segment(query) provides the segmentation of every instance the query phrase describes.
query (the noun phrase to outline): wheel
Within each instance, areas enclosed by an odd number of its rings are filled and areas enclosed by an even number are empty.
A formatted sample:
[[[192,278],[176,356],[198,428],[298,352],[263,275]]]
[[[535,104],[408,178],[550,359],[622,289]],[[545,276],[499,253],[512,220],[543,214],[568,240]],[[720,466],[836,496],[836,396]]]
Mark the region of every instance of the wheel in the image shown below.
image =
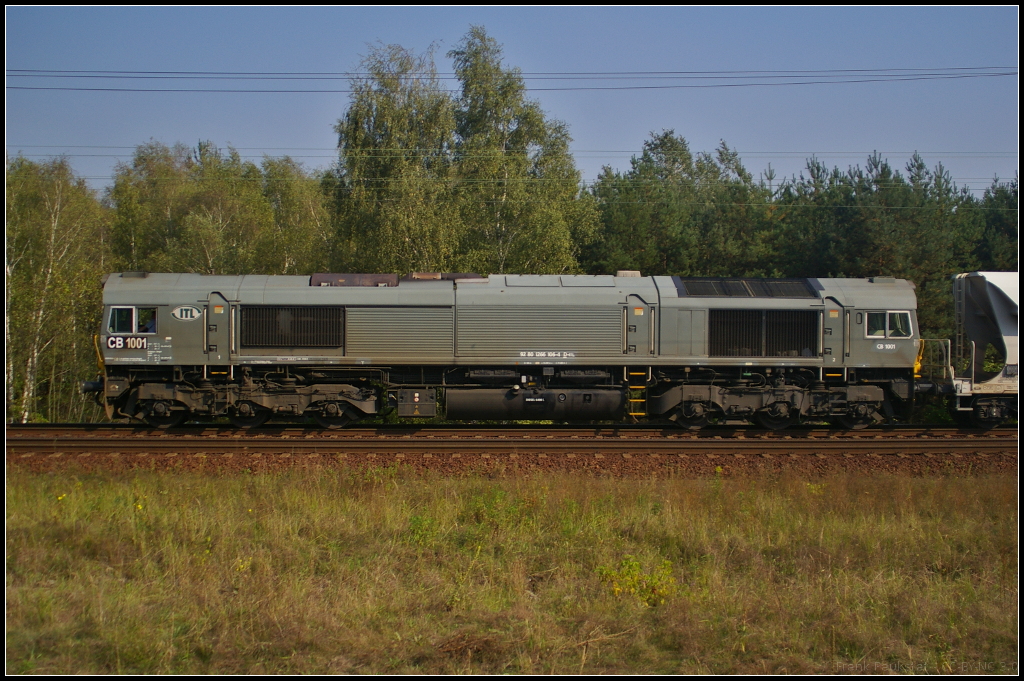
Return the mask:
[[[792,425],[795,421],[794,416],[790,414],[782,415],[774,415],[766,411],[759,411],[754,414],[755,421],[761,426],[769,430],[780,430]]]
[[[357,420],[346,413],[333,416],[318,413],[313,416],[317,422],[322,428],[335,430],[341,429]]]
[[[167,429],[176,427],[182,424],[186,419],[189,413],[187,410],[169,410],[158,414],[155,410],[143,417],[147,424],[153,427],[161,429]]]
[[[235,426],[239,428],[246,429],[256,428],[264,424],[271,417],[271,411],[251,402],[244,401],[237,404],[228,417],[230,422]]]
[[[766,429],[771,430],[781,430],[793,424],[796,420],[798,413],[790,407],[792,406],[787,402],[779,401],[770,404],[764,409],[755,412],[754,419],[757,423]]]
[[[985,430],[990,430],[998,426],[1002,423],[1002,419],[987,419],[979,416],[976,409],[970,413],[968,420],[970,425],[975,428]]]
[[[248,415],[242,415],[238,413],[229,415],[229,421],[235,426],[242,429],[251,429],[260,427],[267,422],[271,415],[270,410],[258,409]]]
[[[698,430],[708,425],[710,420],[710,415],[702,403],[685,403],[685,406],[678,407],[669,419],[679,427],[690,430]]]
[[[864,429],[873,424],[872,419],[854,417],[852,416],[844,415],[842,416],[834,417],[831,420],[833,424],[849,430],[859,430]]]
[[[330,403],[323,406],[322,410],[314,413],[314,418],[321,427],[327,429],[340,429],[359,419],[353,409],[344,404],[334,403]]]
[[[680,415],[673,421],[679,427],[689,430],[699,430],[709,424],[709,418],[705,413],[704,415],[688,417]]]

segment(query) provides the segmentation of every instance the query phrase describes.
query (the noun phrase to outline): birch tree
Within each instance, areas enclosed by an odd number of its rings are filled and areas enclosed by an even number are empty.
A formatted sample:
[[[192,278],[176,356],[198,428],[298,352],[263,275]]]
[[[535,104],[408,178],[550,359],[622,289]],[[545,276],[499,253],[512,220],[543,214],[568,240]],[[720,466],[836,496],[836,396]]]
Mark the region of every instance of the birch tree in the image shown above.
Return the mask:
[[[38,420],[81,420],[87,408],[77,390],[77,382],[96,374],[92,336],[96,331],[101,308],[100,280],[106,266],[106,213],[83,181],[75,177],[65,159],[39,164],[18,157],[7,163],[5,332],[6,336],[5,371],[8,418],[23,422]]]
[[[451,269],[458,240],[459,218],[451,203],[450,177],[454,119],[452,100],[439,84],[431,51],[419,56],[397,45],[376,46],[360,65],[366,76],[353,79],[350,107],[334,128],[338,132],[339,162],[336,170],[338,201],[338,245],[332,263],[335,269],[378,272],[443,271]]]
[[[480,26],[473,26],[460,44],[447,55],[452,58],[462,90],[456,107],[456,197],[464,227],[460,256],[467,268],[487,272],[509,272],[552,273],[576,271],[578,246],[588,241],[596,230],[597,216],[591,196],[581,194],[580,177],[569,150],[570,136],[564,123],[546,118],[538,102],[528,100],[520,70],[503,66],[501,46]]]
[[[210,142],[202,142],[191,150],[181,144],[169,147],[154,142],[138,146],[131,162],[118,166],[108,200],[114,209],[113,246],[119,270],[176,271],[216,274],[297,274],[325,268],[331,235],[329,205],[318,178],[308,174],[290,158],[264,158],[260,165],[244,159],[233,148],[222,150]]]

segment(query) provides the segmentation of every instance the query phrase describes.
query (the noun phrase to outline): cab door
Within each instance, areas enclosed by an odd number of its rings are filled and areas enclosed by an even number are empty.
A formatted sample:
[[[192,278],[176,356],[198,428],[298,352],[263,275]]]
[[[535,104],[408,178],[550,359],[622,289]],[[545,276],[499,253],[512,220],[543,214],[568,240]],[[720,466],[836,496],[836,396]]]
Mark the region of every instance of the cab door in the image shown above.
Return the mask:
[[[204,311],[205,335],[205,351],[208,364],[220,364],[229,362],[230,345],[231,339],[230,306],[227,300],[218,292],[212,292],[209,297],[208,303]]]
[[[843,306],[831,297],[827,297],[822,311],[821,338],[821,354],[823,365],[826,370],[831,366],[839,366],[844,364],[849,351],[848,347],[849,343],[846,331],[846,321],[847,313]]]
[[[626,356],[649,357],[655,354],[655,319],[657,311],[656,306],[644,302],[639,296],[630,295],[623,309],[624,344],[623,351]]]

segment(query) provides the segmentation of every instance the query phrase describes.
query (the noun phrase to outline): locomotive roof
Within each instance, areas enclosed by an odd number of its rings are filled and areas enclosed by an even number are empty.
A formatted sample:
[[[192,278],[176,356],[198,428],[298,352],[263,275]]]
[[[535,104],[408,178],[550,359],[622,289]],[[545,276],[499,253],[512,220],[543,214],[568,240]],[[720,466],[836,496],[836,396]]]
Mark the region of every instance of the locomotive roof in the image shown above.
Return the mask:
[[[240,275],[236,276],[169,273],[116,273],[108,276],[104,285],[104,303],[108,305],[176,305],[208,300],[212,292],[218,293],[228,300],[242,300],[249,304],[282,304],[327,305],[338,304],[339,298],[350,304],[434,305],[452,305],[454,301],[453,281],[403,281],[400,287],[352,287],[310,286],[311,276],[265,275]]]
[[[516,299],[558,304],[570,301],[601,300],[616,293],[668,298],[706,299],[709,305],[720,303],[732,307],[744,300],[754,303],[754,299],[805,300],[805,304],[830,298],[847,307],[889,309],[916,309],[915,285],[904,279],[877,277],[865,279],[818,278],[796,279],[641,277],[601,275],[499,275],[454,279],[394,279],[394,284],[358,285],[314,285],[311,276],[251,275],[211,275],[176,273],[128,273],[109,274],[104,283],[104,302],[108,305],[174,305],[207,300],[211,292],[217,292],[229,300],[243,300],[251,304],[337,304],[340,299],[346,304],[452,305],[458,288],[460,301],[471,304],[475,301],[483,302],[495,294],[516,291]]]
[[[915,285],[907,280],[887,277],[875,277],[864,279],[817,278],[822,287],[821,294],[823,298],[833,298],[842,305],[848,307],[900,310],[912,310],[917,308],[915,289]]]

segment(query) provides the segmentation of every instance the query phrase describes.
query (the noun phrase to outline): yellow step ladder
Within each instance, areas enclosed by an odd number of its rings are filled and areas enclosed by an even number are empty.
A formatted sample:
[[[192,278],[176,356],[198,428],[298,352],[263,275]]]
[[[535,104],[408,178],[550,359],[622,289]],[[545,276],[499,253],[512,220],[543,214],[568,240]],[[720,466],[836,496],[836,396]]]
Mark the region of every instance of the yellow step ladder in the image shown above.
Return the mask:
[[[628,415],[632,417],[643,417],[647,416],[647,390],[652,378],[652,371],[649,366],[643,371],[637,371],[635,367],[626,367],[624,371],[628,390]],[[642,382],[642,385],[634,385],[638,382]]]

